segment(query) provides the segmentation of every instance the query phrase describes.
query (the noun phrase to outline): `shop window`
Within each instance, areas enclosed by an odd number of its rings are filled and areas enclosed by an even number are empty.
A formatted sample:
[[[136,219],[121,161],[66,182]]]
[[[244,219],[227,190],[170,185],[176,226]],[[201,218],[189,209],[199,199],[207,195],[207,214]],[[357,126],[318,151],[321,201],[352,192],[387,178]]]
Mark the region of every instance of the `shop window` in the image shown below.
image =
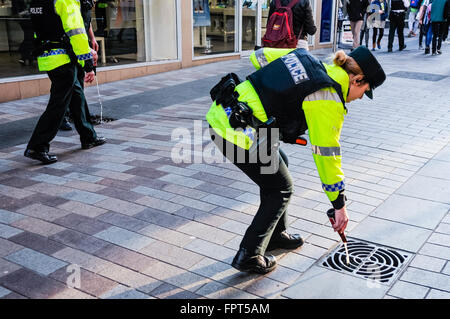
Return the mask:
[[[235,25],[236,11],[236,4],[240,1],[230,0],[192,0],[193,8],[194,30],[194,56],[203,56],[213,54],[227,53],[236,52],[236,29]]]
[[[110,65],[116,65],[147,61],[145,42],[146,33],[144,29],[144,5],[151,3],[156,9],[157,3],[170,2],[166,0],[97,0],[95,6],[91,11],[91,22],[94,34],[100,46],[99,57],[99,66]],[[0,78],[28,75],[39,73],[36,60],[31,54],[33,47],[33,29],[29,14],[30,0],[0,0]],[[170,52],[165,58],[172,58],[174,52]],[[163,42],[155,35],[155,41]],[[176,10],[172,7],[171,14],[175,14]],[[155,51],[155,57],[160,57],[159,53]],[[176,28],[176,23],[174,22],[172,29]]]
[[[177,43],[177,8],[175,0],[152,0],[148,2],[149,8],[149,30],[150,34],[149,38],[150,44],[150,61],[154,61],[173,60],[178,58]]]

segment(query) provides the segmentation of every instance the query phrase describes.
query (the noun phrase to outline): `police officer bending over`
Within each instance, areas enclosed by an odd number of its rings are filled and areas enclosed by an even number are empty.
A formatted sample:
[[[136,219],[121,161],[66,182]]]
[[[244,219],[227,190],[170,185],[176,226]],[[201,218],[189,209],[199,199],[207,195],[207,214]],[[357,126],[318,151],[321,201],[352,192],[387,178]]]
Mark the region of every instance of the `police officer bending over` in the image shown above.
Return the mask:
[[[81,145],[84,150],[106,143],[106,138],[98,137],[89,119],[89,112],[83,90],[84,81],[90,83],[95,79],[93,55],[90,49],[80,10],[80,4],[78,0],[32,0],[30,8],[30,13],[36,39],[35,55],[37,55],[39,70],[46,71],[51,81],[50,98],[46,110],[41,116],[34,130],[24,154],[27,157],[38,160],[45,164],[57,162],[57,157],[48,153],[50,141],[55,137],[62,122],[65,112],[69,108],[74,120],[75,127],[80,136]]]
[[[232,262],[232,266],[241,271],[264,273],[272,271],[276,266],[276,257],[264,253],[278,248],[287,249],[296,249],[304,243],[300,235],[287,233],[288,221],[287,207],[293,192],[293,182],[288,170],[287,156],[278,147],[278,140],[272,139],[273,135],[278,136],[285,143],[305,144],[301,136],[307,128],[312,149],[312,154],[322,183],[322,187],[335,210],[335,223],[333,227],[335,231],[343,232],[347,226],[348,218],[345,202],[344,174],[341,167],[341,150],[339,141],[344,118],[347,113],[346,103],[361,98],[365,94],[372,99],[372,90],[384,82],[386,75],[377,60],[366,47],[360,45],[347,56],[342,50],[337,52],[331,65],[320,62],[307,51],[303,49],[284,49],[262,48],[251,54],[251,62],[259,70],[248,76],[246,81],[241,83],[235,74],[230,74],[211,90],[211,96],[214,102],[205,117],[210,125],[211,138],[223,154],[260,187],[260,205],[240,244],[240,248]],[[264,152],[273,154],[272,161],[276,163],[275,169],[267,171],[267,163],[261,159]],[[263,135],[263,131],[272,133]]]

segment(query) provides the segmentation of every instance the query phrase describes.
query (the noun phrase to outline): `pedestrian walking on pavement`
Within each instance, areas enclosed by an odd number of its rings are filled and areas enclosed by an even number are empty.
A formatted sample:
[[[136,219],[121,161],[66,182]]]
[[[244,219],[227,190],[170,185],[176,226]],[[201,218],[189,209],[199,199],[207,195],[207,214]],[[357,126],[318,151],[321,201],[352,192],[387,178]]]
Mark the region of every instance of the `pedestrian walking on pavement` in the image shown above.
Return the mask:
[[[408,38],[417,36],[416,32],[417,26],[417,15],[422,1],[420,0],[411,0],[410,3],[410,11],[408,17],[408,30],[409,28]]]
[[[391,0],[391,4],[390,6],[391,10],[389,16],[390,23],[388,43],[388,52],[392,52],[393,44],[394,40],[395,32],[397,32],[399,44],[399,51],[405,50],[406,46],[404,43],[404,37],[405,17],[406,11],[410,4],[410,0]]]
[[[348,0],[347,3],[346,8],[350,23],[353,37],[353,45],[352,49],[357,48],[361,42],[360,35],[364,20],[364,16],[366,9],[369,4],[369,0]]]
[[[85,81],[89,83],[93,81],[95,76],[93,69],[93,55],[90,49],[80,10],[80,4],[78,0],[57,0],[53,1],[41,0],[33,0],[30,7],[31,18],[38,44],[34,52],[38,57],[39,71],[46,71],[51,81],[50,98],[46,109],[40,118],[35,128],[25,151],[24,156],[40,161],[44,164],[49,164],[57,161],[57,157],[48,153],[51,141],[56,135],[63,119],[65,112],[69,108],[74,120],[75,127],[80,136],[82,148],[86,149],[104,144],[107,140],[102,137],[98,137],[93,126],[88,119],[89,112],[83,90]]]
[[[423,0],[419,12],[417,16],[419,24],[420,31],[419,38],[419,50],[423,49],[423,39],[425,36],[425,54],[430,54],[430,47],[432,39],[431,16],[431,12],[432,0]]]
[[[341,232],[345,230],[348,220],[346,205],[344,175],[341,166],[341,151],[339,141],[344,118],[347,112],[346,103],[361,98],[365,94],[372,98],[372,90],[384,83],[386,75],[376,59],[366,47],[360,46],[347,55],[341,50],[335,53],[333,64],[322,63],[304,49],[286,49],[262,48],[252,53],[250,58],[254,66],[259,70],[248,76],[246,81],[241,82],[235,74],[227,74],[211,91],[211,96],[214,101],[206,116],[210,128],[211,138],[225,156],[260,187],[260,205],[240,244],[240,248],[232,262],[232,266],[241,271],[264,273],[272,271],[276,266],[276,257],[264,253],[274,249],[296,249],[304,243],[300,234],[289,234],[287,208],[293,192],[293,182],[288,169],[288,158],[279,147],[278,139],[271,138],[279,133],[279,137],[284,143],[301,144],[303,140],[299,137],[308,129],[313,155],[322,184],[323,189],[335,210],[336,222],[333,226],[334,230]],[[271,154],[270,161],[264,161],[263,154]],[[270,134],[263,134],[266,128]],[[273,169],[265,170],[274,164]]]
[[[99,46],[95,38],[91,23],[91,11],[95,4],[95,0],[81,0],[80,4],[80,8],[86,32],[88,36],[89,42],[90,47],[97,53],[99,49]],[[59,129],[64,131],[68,131],[72,130],[69,120],[71,118],[69,110],[68,112],[67,110],[64,116],[63,121]],[[87,118],[90,122],[90,114],[87,114]]]
[[[432,55],[442,54],[441,48],[444,29],[447,25],[447,19],[449,7],[449,0],[433,0],[431,11],[431,18],[433,35],[432,42]]]
[[[307,42],[308,35],[314,35],[318,29],[315,25],[314,19],[310,2],[309,0],[299,0],[292,8],[293,19],[292,21],[294,34],[298,37],[297,48],[303,48],[308,50],[308,40]],[[279,5],[284,7],[289,5],[293,0],[271,0],[270,5],[268,17],[269,17],[276,11],[277,5],[277,1],[279,1]],[[270,19],[267,19],[268,24]]]
[[[369,30],[371,29],[373,30],[372,41],[372,51],[375,51],[376,46],[381,50],[381,40],[384,34],[385,22],[387,16],[386,13],[386,5],[385,0],[372,0],[367,10],[369,11],[368,15],[367,20],[366,46],[368,46]],[[376,39],[378,34],[378,40]]]

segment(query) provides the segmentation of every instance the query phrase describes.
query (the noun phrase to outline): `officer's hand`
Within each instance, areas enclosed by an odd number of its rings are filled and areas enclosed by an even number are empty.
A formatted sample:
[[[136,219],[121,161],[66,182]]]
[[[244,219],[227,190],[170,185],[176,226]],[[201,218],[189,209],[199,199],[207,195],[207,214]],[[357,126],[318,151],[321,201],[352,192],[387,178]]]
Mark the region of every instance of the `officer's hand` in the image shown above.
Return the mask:
[[[85,79],[83,80],[87,83],[91,83],[93,82],[95,78],[95,74],[94,71],[90,71],[92,72],[89,72],[85,74]]]
[[[96,66],[97,66],[98,56],[97,51],[93,49],[91,49],[91,53],[93,57],[93,65]]]
[[[99,47],[98,43],[95,39],[94,37],[92,40],[92,49],[97,52],[99,51]]]
[[[338,210],[336,208],[335,213],[335,222],[333,226],[334,230],[338,232],[338,233],[342,233],[346,229],[348,221],[349,220],[348,217],[346,209],[346,206],[345,206]]]

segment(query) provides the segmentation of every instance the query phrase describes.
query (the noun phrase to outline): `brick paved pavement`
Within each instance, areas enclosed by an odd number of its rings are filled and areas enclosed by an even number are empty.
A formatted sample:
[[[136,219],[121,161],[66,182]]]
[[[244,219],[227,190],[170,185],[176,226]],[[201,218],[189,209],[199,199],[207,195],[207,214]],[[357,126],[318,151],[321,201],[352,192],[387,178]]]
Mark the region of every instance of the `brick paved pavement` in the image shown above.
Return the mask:
[[[123,104],[128,99],[139,102],[140,111],[97,127],[97,131],[108,138],[109,143],[91,150],[81,150],[76,132],[61,132],[52,143],[52,150],[61,158],[57,164],[41,166],[23,157],[24,144],[10,146],[6,140],[0,150],[0,298],[328,298],[332,297],[383,298],[448,298],[450,294],[450,110],[448,88],[450,84],[450,46],[445,46],[443,56],[424,57],[415,48],[416,39],[407,39],[408,48],[405,52],[377,53],[388,75],[387,83],[376,90],[373,102],[365,99],[350,104],[342,135],[343,165],[346,175],[350,221],[347,229],[349,236],[408,251],[413,255],[407,267],[395,282],[389,285],[372,285],[365,280],[319,267],[319,260],[339,242],[324,213],[330,205],[322,190],[309,148],[283,145],[283,149],[289,156],[295,191],[290,207],[290,231],[300,232],[306,240],[305,246],[293,252],[275,251],[279,264],[276,270],[264,276],[240,273],[229,266],[245,230],[257,208],[259,197],[257,187],[235,167],[225,162],[210,164],[213,153],[207,152],[210,142],[202,136],[207,127],[203,118],[210,104],[208,89],[194,98],[188,93],[206,85],[212,86],[219,75],[232,70],[244,75],[250,70],[248,59],[218,63],[130,80],[101,85],[106,110],[121,103],[123,108],[133,108],[132,104]],[[37,117],[45,106],[48,96],[0,104],[0,126]],[[192,162],[175,164],[170,153],[181,141],[170,138],[175,128],[186,128],[192,135]],[[87,96],[93,110],[97,111],[95,88],[87,88]],[[179,92],[174,98],[161,95],[158,90],[175,86]],[[422,73],[443,75],[438,82]]]

